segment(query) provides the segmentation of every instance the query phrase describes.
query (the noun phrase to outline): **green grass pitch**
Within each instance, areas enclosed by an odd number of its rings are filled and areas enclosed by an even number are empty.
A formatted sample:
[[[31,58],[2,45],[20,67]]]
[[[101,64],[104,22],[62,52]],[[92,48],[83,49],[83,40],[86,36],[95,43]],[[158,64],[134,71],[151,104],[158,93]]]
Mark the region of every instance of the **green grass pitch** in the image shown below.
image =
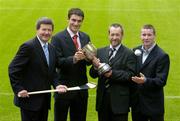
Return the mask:
[[[10,86],[7,69],[10,62],[14,56],[20,44],[35,36],[35,23],[38,18],[44,16],[50,17],[54,20],[55,26],[54,34],[66,27],[67,23],[67,12],[69,8],[78,7],[82,9],[85,13],[85,18],[81,30],[87,32],[90,36],[92,41],[96,47],[101,47],[109,44],[107,34],[108,26],[112,23],[117,22],[123,25],[125,32],[123,40],[123,44],[131,48],[140,44],[140,30],[141,26],[147,23],[153,24],[155,26],[157,33],[156,41],[170,56],[171,64],[169,76],[165,90],[165,106],[166,110],[165,115],[165,121],[180,121],[179,115],[180,113],[180,68],[179,64],[180,58],[180,22],[180,0],[0,0],[0,121],[20,121],[20,116],[19,109],[13,105],[13,93]],[[89,90],[89,101],[87,117],[87,121],[97,121],[97,114],[95,110],[95,100],[96,90]],[[52,99],[52,109],[49,113],[49,121],[53,121],[53,97]],[[89,77],[90,81],[96,82],[97,81]]]

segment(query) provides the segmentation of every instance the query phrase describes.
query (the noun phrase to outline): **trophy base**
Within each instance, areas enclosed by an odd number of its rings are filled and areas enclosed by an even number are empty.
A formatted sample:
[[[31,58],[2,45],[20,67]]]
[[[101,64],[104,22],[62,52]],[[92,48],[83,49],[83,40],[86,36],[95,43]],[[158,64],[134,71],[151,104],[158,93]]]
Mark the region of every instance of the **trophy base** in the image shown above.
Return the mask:
[[[104,63],[101,63],[101,64],[98,69],[98,74],[101,75],[111,70],[111,68],[108,64]]]

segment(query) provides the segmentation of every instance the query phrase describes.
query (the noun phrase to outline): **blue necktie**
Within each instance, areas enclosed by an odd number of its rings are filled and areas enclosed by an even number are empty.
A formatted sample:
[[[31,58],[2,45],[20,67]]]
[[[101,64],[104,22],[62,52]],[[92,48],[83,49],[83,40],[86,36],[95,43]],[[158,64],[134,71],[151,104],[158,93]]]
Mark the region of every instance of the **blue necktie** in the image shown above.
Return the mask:
[[[44,44],[43,47],[44,53],[46,57],[47,63],[49,66],[49,57],[48,44]]]

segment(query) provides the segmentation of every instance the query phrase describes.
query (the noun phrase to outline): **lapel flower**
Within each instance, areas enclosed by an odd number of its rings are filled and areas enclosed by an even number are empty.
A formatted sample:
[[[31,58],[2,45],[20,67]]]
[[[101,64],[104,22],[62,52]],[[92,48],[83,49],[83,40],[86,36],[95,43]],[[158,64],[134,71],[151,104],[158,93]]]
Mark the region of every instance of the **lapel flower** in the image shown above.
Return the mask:
[[[143,52],[139,49],[136,49],[134,52],[134,53],[136,56],[140,56],[142,53]]]

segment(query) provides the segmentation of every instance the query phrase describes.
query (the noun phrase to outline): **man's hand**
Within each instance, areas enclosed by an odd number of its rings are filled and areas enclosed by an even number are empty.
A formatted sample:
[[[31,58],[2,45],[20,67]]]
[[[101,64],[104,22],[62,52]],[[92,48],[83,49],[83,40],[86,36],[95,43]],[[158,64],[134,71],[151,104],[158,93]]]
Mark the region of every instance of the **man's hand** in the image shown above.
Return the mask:
[[[74,63],[77,63],[78,61],[86,59],[86,57],[83,51],[81,50],[83,49],[78,49],[78,50],[75,54],[73,58],[74,58]]]
[[[133,78],[132,76],[132,81],[133,81],[138,84],[143,84],[145,82],[146,76],[145,78],[144,74],[140,73],[140,77],[134,76]]]
[[[105,77],[109,78],[112,74],[112,70],[109,71],[104,74]]]
[[[100,65],[101,64],[99,59],[94,56],[92,62],[93,66],[96,68],[98,68]]]
[[[59,85],[55,88],[58,90],[58,93],[63,93],[67,92],[67,86],[63,85]]]
[[[22,91],[18,92],[18,97],[23,97],[21,98],[29,97],[27,90],[20,90]]]

